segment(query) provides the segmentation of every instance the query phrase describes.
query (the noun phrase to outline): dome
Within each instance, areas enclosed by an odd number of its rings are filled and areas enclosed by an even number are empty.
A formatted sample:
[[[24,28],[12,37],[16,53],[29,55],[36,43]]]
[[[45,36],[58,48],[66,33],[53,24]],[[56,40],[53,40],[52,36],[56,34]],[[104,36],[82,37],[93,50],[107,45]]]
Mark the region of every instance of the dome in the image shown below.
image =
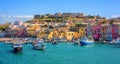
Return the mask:
[[[22,25],[24,23],[21,21],[16,21],[15,20],[14,25]]]

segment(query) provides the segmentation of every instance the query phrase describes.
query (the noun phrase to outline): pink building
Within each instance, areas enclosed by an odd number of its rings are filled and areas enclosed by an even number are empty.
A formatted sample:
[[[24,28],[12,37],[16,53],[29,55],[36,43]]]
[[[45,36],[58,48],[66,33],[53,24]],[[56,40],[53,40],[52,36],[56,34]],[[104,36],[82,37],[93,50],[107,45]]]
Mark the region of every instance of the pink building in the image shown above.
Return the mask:
[[[17,37],[23,37],[27,36],[27,32],[26,29],[16,29],[15,32],[16,32],[15,35]]]
[[[119,36],[118,25],[112,25],[112,39],[115,39]]]
[[[102,39],[102,26],[100,25],[95,25],[93,26],[92,27],[92,35],[94,39],[98,41],[101,37]]]
[[[107,26],[106,27],[106,36],[105,37],[107,41],[110,41],[117,38],[119,36],[118,25],[109,25]]]

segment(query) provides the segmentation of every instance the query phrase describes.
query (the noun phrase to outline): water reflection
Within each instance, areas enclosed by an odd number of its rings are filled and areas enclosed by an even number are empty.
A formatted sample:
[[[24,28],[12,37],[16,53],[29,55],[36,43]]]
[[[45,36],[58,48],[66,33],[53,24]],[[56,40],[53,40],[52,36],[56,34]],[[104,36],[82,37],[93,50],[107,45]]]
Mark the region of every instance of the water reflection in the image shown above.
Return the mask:
[[[95,44],[90,44],[92,45],[86,45],[83,47],[89,48],[95,46]]]

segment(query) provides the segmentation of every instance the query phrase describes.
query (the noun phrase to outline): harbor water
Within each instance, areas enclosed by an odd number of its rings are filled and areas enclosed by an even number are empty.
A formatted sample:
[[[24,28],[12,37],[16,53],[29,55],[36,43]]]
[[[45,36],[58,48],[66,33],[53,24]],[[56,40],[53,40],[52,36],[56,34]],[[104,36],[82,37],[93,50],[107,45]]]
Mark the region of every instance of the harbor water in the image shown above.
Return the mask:
[[[115,46],[116,45],[100,44],[96,44],[87,46],[83,46],[73,45],[73,43],[58,43],[57,45],[53,45],[49,43],[47,43],[47,46],[45,50],[35,50],[33,49],[31,44],[25,44],[23,45],[23,49],[22,53],[13,53],[12,50],[11,45],[2,43],[0,43],[0,64],[120,64],[120,48]]]

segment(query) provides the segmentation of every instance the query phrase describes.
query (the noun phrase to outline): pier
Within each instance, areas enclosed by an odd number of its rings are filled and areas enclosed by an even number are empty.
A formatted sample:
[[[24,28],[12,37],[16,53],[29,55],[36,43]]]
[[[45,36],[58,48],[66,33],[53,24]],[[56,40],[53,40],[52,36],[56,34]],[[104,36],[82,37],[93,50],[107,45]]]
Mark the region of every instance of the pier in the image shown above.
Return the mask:
[[[0,38],[0,42],[10,43],[14,43],[18,41],[20,41],[18,42],[25,44],[23,43],[28,43],[30,41],[25,40],[25,37],[24,39],[22,38]]]
[[[0,42],[12,41],[14,38],[0,38]]]

